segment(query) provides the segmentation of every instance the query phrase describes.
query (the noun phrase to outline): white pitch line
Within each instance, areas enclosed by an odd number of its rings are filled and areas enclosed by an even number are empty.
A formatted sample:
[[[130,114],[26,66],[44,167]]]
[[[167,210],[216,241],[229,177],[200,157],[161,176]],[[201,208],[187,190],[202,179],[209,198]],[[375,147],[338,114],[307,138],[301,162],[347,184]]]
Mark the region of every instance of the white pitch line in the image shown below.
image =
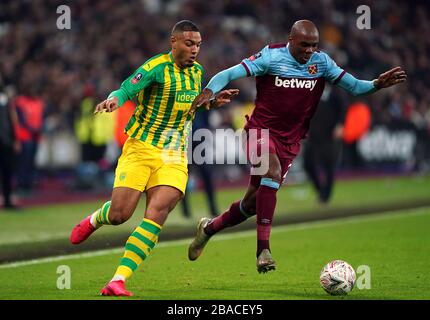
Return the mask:
[[[422,207],[419,208],[397,211],[384,212],[384,213],[359,216],[340,218],[321,221],[316,221],[300,223],[292,225],[286,225],[273,227],[271,233],[279,233],[287,231],[291,231],[318,228],[348,223],[358,223],[366,221],[373,221],[397,218],[401,218],[405,216],[416,216],[430,214],[430,207]],[[72,260],[84,258],[88,258],[112,254],[122,253],[124,249],[121,247],[119,248],[98,250],[89,252],[57,256],[30,260],[0,265],[0,269],[14,268],[38,264],[55,262],[56,261]],[[255,235],[255,229],[227,234],[220,234],[211,241],[223,241]],[[194,239],[192,238],[168,241],[157,244],[157,248],[170,247],[178,246],[188,244]]]

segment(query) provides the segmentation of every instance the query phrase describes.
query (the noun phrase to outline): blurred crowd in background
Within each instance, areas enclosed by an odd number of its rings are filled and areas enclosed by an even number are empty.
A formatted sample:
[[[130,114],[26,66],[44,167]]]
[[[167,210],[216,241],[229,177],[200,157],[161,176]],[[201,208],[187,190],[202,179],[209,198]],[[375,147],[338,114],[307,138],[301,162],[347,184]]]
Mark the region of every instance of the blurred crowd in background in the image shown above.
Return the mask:
[[[198,25],[201,31],[203,42],[198,60],[206,70],[205,83],[218,72],[261,50],[268,43],[287,41],[289,29],[294,21],[301,19],[312,19],[320,30],[320,48],[329,53],[340,66],[360,79],[373,79],[382,72],[396,66],[402,66],[408,74],[408,82],[375,95],[360,98],[372,111],[372,126],[401,121],[412,125],[422,143],[417,149],[423,162],[429,157],[428,142],[430,134],[430,24],[430,1],[393,1],[387,0],[369,1],[315,0],[311,1],[255,0],[224,0],[210,1],[188,0],[152,0],[54,1],[33,0],[29,1],[0,1],[0,77],[1,91],[5,92],[12,104],[27,97],[38,98],[32,102],[41,105],[41,123],[32,138],[36,144],[42,140],[61,135],[77,137],[81,144],[89,143],[82,130],[82,116],[87,111],[89,117],[95,104],[103,99],[149,57],[170,49],[169,39],[172,26],[179,20],[190,19]],[[239,129],[243,124],[243,115],[251,109],[256,87],[252,79],[241,79],[230,85],[241,89],[241,94],[235,102],[210,117],[212,126]],[[90,150],[89,159],[95,159],[100,167],[100,160],[105,158],[106,147],[114,137],[113,133],[99,137],[95,145],[99,150]],[[64,4],[71,8],[71,30],[57,30],[56,23],[58,18],[57,7]],[[364,4],[371,8],[371,30],[357,29],[357,7]],[[414,163],[412,170],[425,170],[425,166]],[[352,97],[347,97],[347,106],[358,100]],[[114,130],[114,125],[108,125],[99,130]],[[24,117],[18,113],[18,121]]]

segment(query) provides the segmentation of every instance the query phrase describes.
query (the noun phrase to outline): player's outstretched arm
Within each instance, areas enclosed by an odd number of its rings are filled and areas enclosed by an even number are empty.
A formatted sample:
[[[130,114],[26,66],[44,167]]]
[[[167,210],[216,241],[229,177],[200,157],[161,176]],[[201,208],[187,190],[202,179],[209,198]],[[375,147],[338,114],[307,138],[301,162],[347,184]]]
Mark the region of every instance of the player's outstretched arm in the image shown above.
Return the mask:
[[[377,79],[370,81],[357,79],[349,73],[343,73],[340,80],[335,84],[344,89],[354,96],[368,95],[373,93],[380,89],[389,87],[394,85],[405,81],[407,77],[405,72],[400,67],[396,67],[386,72],[381,74]]]
[[[405,71],[401,69],[402,68],[398,66],[386,72],[381,74],[375,81],[374,79],[374,85],[376,89],[380,89],[389,87],[403,82],[407,80],[407,75]]]

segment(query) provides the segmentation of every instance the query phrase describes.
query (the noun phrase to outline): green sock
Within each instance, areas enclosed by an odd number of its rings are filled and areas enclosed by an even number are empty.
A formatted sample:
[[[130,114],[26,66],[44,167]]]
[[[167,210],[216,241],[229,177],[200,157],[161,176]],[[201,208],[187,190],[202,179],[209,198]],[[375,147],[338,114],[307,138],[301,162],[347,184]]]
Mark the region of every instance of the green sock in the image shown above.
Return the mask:
[[[158,241],[158,236],[161,230],[162,226],[151,220],[144,218],[141,224],[136,228],[128,239],[125,248],[125,252],[120,261],[120,264],[112,280],[122,280],[124,281],[132,275],[139,265],[151,252]]]
[[[111,225],[111,221],[110,223],[109,218],[110,207],[111,201],[108,201],[102,205],[102,207],[92,214],[91,221],[94,227],[98,228],[99,227],[103,225]]]

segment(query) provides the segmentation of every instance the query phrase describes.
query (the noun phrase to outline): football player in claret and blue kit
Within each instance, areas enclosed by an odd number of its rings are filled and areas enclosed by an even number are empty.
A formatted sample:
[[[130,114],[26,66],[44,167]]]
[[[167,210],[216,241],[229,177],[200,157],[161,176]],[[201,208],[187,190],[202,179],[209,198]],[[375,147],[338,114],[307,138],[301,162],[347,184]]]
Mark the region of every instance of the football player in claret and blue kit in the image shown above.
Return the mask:
[[[318,50],[319,33],[314,23],[308,20],[301,20],[293,23],[287,43],[267,45],[258,53],[244,60],[239,64],[216,74],[198,97],[194,100],[192,108],[203,106],[209,109],[211,99],[231,81],[245,77],[255,77],[257,91],[254,109],[245,126],[245,131],[248,136],[246,148],[247,154],[252,165],[256,165],[252,160],[252,155],[249,151],[255,144],[262,153],[266,149],[267,168],[265,173],[253,174],[252,167],[248,188],[243,198],[233,203],[227,211],[213,219],[202,218],[198,224],[196,237],[189,247],[189,260],[195,260],[199,257],[210,237],[227,227],[237,225],[255,214],[257,218],[257,240],[256,261],[257,271],[263,273],[275,269],[276,264],[272,257],[269,240],[276,203],[276,194],[287,174],[292,162],[299,152],[302,139],[306,136],[311,118],[314,114],[324,89],[326,81],[344,89],[353,95],[368,95],[380,89],[392,86],[405,81],[408,76],[399,66],[379,75],[374,81],[359,80],[341,68],[325,53]],[[268,138],[262,138],[262,131],[269,131]],[[252,135],[251,131],[258,132]]]

